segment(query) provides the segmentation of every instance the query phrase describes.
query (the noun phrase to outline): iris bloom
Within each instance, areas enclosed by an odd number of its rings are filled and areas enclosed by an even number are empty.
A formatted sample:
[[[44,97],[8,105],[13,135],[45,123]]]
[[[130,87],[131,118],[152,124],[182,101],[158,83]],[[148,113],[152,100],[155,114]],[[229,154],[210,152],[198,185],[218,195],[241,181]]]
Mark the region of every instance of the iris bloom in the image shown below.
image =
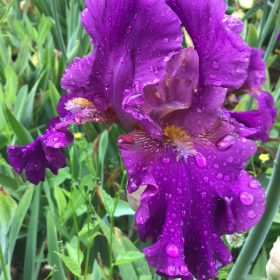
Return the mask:
[[[243,169],[247,159],[257,150],[253,140],[266,140],[275,115],[271,94],[260,90],[265,78],[265,65],[261,58],[261,51],[249,47],[241,38],[242,22],[226,14],[224,0],[165,0],[89,0],[81,18],[94,46],[92,53],[85,57],[75,59],[65,71],[61,84],[67,93],[62,96],[58,105],[59,119],[41,136],[30,145],[22,147],[9,147],[9,159],[16,172],[21,173],[25,168],[27,179],[36,184],[44,179],[45,168],[50,168],[55,174],[58,168],[65,166],[65,158],[59,150],[70,144],[72,138],[66,128],[71,124],[80,124],[86,122],[117,122],[127,129],[128,134],[119,136],[118,143],[123,161],[128,173],[128,192],[133,193],[139,189],[143,190],[136,216],[137,229],[142,240],[151,239],[151,245],[143,249],[148,262],[162,275],[184,279],[209,279],[215,277],[219,268],[232,261],[231,254],[221,239],[221,235],[247,231],[258,222],[265,208],[265,196],[259,182]],[[227,91],[242,90],[253,96],[258,101],[258,108],[247,112],[227,111],[223,106]],[[194,48],[182,48],[181,23],[185,27],[194,44]]]

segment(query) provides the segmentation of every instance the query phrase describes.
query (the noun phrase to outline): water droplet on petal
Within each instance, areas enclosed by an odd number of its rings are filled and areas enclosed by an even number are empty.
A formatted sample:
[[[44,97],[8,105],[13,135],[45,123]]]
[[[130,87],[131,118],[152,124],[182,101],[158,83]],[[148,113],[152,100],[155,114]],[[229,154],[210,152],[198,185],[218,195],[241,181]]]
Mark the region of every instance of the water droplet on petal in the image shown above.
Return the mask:
[[[217,61],[213,61],[211,65],[214,69],[218,69],[219,67],[219,63]]]
[[[206,175],[203,179],[203,180],[206,184],[209,180],[209,179]]]
[[[241,204],[247,205],[248,205],[248,206],[253,204],[254,200],[254,196],[251,194],[247,192],[241,192],[239,196],[240,200],[243,203]]]
[[[216,75],[212,73],[210,74],[209,75],[210,80],[211,79],[215,79]]]
[[[206,192],[201,192],[201,197],[204,198],[208,195],[207,194]]]
[[[167,269],[167,274],[170,276],[174,276],[176,273],[176,269],[174,265],[169,265]]]
[[[197,163],[199,167],[205,167],[207,163],[206,159],[202,154],[198,153],[195,155],[196,164]]]
[[[234,136],[230,135],[227,135],[224,137],[216,143],[217,148],[222,151],[227,149],[231,147],[236,141],[236,138]]]
[[[253,189],[256,189],[260,187],[260,183],[258,181],[254,180],[249,182],[249,187]]]
[[[174,258],[178,257],[180,253],[179,254],[179,250],[178,248],[175,244],[171,243],[168,243],[166,247],[166,251],[165,249],[167,255],[171,256],[169,257],[174,257]]]
[[[218,179],[222,179],[223,177],[222,173],[218,173],[216,177]]]
[[[228,163],[232,163],[234,160],[235,159],[231,156],[226,159],[226,160]]]
[[[169,158],[163,158],[162,161],[162,163],[167,164],[171,161],[170,160]]]
[[[180,271],[182,274],[186,274],[190,272],[189,271],[187,267],[183,265],[180,267]]]
[[[257,215],[256,214],[254,211],[255,210],[251,210],[247,212],[247,216],[252,219],[256,218]]]
[[[214,168],[217,169],[219,168],[219,164],[214,164]]]

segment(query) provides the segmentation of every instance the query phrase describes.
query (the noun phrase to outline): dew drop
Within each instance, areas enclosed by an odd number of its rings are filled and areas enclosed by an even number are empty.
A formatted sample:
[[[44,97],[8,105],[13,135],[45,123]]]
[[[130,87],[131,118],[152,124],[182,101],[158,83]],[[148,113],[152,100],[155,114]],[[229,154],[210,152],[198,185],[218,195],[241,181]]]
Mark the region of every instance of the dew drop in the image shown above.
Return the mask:
[[[170,160],[169,158],[163,158],[162,161],[162,163],[167,164],[171,161]]]
[[[209,75],[210,80],[211,79],[215,79],[216,77],[216,75],[212,73],[210,74]]]
[[[226,159],[226,160],[228,163],[232,163],[234,160],[235,159],[231,156]]]
[[[165,250],[166,254],[170,256],[170,257],[174,257],[175,258],[179,256],[179,251],[178,247],[174,244],[172,243],[168,243]]]
[[[260,185],[258,181],[254,180],[249,182],[249,187],[253,189],[256,189],[260,187]]]
[[[216,143],[217,148],[222,151],[227,149],[231,147],[236,141],[236,138],[234,136],[230,135],[227,135],[224,137]]]
[[[206,184],[209,180],[209,179],[206,175],[203,179],[203,180]]]
[[[189,272],[188,268],[184,265],[183,264],[180,268],[180,272],[183,274],[185,274],[189,273]]]
[[[248,206],[253,204],[254,200],[254,196],[251,194],[247,192],[241,192],[239,196],[240,200],[243,203],[241,204],[247,205],[248,205]]]
[[[214,164],[214,168],[217,169],[219,168],[219,164]]]
[[[255,210],[250,210],[247,212],[247,216],[252,219],[256,218],[257,215],[256,214],[254,211]]]
[[[204,198],[208,195],[207,194],[206,192],[201,192],[201,197]]]
[[[219,67],[219,63],[217,61],[213,61],[212,64],[211,64],[214,69],[218,69]]]
[[[195,155],[195,158],[196,162],[199,167],[205,167],[207,163],[206,159],[202,154],[198,153]]]
[[[170,276],[174,276],[176,272],[176,269],[174,265],[169,265],[167,269],[167,274]]]
[[[218,173],[216,177],[218,179],[222,179],[223,177],[222,173]]]

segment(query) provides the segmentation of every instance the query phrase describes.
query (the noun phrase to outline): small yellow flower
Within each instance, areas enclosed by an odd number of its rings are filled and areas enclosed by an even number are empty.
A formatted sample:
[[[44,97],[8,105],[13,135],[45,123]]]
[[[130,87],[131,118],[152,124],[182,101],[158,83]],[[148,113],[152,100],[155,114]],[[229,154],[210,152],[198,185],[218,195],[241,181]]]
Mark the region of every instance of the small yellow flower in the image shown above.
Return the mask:
[[[270,158],[269,154],[260,154],[259,158],[262,163],[263,161],[263,163],[269,160]]]
[[[78,133],[74,133],[74,138],[77,139],[81,139],[83,135],[82,134],[81,132],[76,132]]]
[[[254,4],[254,0],[239,0],[239,5],[244,9],[248,9],[252,8],[253,4]]]
[[[232,16],[237,18],[242,19],[245,15],[245,14],[241,9],[239,10],[238,10],[232,13]]]

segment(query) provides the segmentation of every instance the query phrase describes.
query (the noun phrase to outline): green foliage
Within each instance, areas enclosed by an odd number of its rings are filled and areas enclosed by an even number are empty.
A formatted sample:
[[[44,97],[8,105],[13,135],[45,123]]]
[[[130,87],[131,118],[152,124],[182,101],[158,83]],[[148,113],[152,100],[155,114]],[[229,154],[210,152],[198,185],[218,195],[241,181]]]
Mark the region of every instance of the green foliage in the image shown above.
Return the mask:
[[[151,270],[141,252],[141,246],[134,227],[133,219],[134,212],[127,202],[125,187],[127,173],[123,170],[116,145],[116,139],[122,130],[115,126],[88,124],[80,128],[72,128],[73,132],[80,132],[82,136],[66,151],[70,167],[59,171],[57,177],[48,172],[46,181],[36,188],[27,182],[25,177],[15,173],[7,163],[6,144],[27,144],[43,132],[49,119],[57,114],[56,105],[62,93],[60,86],[61,75],[66,66],[74,57],[87,54],[91,48],[88,37],[82,27],[79,15],[84,6],[84,0],[45,0],[15,1],[0,0],[0,167],[0,280],[21,279],[27,280],[44,279],[85,279],[102,280],[106,279],[141,280],[162,279]],[[279,109],[280,83],[280,46],[277,36],[280,29],[279,1],[257,1],[252,8],[246,10],[240,6],[238,1],[228,1],[228,12],[239,14],[244,20],[244,37],[251,46],[264,48],[268,69],[268,81],[264,87],[272,93]],[[279,132],[280,124],[278,120],[272,131],[270,139],[266,145],[259,143],[259,149],[256,155],[248,164],[248,170],[253,173],[266,185],[271,175],[271,168],[279,140]],[[280,231],[279,212],[261,251],[247,279],[265,279],[265,267],[270,249]],[[238,106],[242,110],[252,108],[254,104],[250,98],[242,98]],[[218,279],[226,279],[231,265],[220,271]],[[271,158],[263,163],[258,156],[263,153],[268,154]],[[241,249],[232,246],[233,256],[237,256]]]

